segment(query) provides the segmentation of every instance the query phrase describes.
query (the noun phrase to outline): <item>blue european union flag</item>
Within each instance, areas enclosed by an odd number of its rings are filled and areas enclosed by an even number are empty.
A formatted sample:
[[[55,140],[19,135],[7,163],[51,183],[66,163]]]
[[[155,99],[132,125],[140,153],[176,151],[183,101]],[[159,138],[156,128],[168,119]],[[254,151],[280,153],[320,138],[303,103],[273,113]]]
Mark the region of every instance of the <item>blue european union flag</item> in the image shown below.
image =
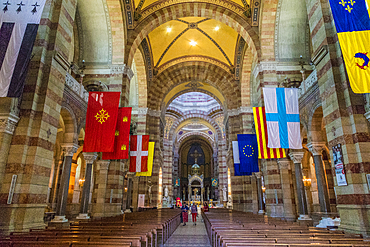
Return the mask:
[[[259,172],[258,159],[258,148],[257,139],[255,134],[241,134],[237,135],[238,140],[239,152],[240,163],[239,167],[235,164],[234,163],[235,172],[235,176],[238,176],[237,174],[241,174],[239,176],[248,175],[251,175],[253,171],[254,172]],[[238,169],[239,171],[236,170]]]
[[[365,0],[329,0],[335,22],[336,28],[338,33],[345,32],[359,31],[370,30],[370,19],[369,12],[367,8]]]

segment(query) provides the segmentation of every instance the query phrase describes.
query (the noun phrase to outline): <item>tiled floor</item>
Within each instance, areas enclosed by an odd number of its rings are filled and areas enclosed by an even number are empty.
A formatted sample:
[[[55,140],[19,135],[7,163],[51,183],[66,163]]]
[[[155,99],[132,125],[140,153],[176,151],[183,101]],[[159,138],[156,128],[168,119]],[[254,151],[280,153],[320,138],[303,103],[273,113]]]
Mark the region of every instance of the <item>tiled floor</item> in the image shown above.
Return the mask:
[[[189,217],[189,222],[184,227],[182,224],[178,227],[174,233],[165,244],[164,247],[209,247],[211,246],[209,242],[208,236],[203,222],[201,222],[201,217],[200,215],[197,219],[197,225],[193,225],[193,222],[191,222],[191,217]]]

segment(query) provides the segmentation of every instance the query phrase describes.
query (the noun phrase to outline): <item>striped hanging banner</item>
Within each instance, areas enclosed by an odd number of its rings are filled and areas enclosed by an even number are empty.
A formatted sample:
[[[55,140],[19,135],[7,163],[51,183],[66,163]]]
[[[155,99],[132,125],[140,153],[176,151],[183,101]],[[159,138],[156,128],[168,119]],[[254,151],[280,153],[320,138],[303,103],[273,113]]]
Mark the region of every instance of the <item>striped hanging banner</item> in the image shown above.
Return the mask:
[[[268,148],[267,145],[268,141],[267,128],[265,111],[265,107],[253,107],[254,120],[259,152],[258,154],[258,158],[261,159],[283,158],[286,157],[285,149],[281,148]]]

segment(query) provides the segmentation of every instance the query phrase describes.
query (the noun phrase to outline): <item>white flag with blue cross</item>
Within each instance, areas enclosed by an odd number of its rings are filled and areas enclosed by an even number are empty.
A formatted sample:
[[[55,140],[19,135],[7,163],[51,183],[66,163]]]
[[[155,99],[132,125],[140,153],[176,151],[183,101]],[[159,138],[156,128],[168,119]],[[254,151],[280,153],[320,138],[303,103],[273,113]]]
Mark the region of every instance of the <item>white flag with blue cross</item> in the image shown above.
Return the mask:
[[[300,130],[299,103],[298,105],[298,89],[294,88],[263,88],[265,108],[268,136],[268,148],[278,148],[301,149],[302,145]]]

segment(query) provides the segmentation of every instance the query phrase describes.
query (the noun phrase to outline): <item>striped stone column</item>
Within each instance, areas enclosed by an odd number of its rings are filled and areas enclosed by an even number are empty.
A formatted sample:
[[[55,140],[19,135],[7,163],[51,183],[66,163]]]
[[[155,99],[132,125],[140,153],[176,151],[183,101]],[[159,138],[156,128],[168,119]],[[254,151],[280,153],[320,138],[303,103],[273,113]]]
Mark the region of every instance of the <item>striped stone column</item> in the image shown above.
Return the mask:
[[[262,216],[265,212],[265,206],[263,201],[263,197],[262,184],[261,177],[262,173],[260,172],[259,172],[255,173],[255,174],[257,182],[258,201],[258,214],[262,214]]]
[[[83,155],[86,162],[85,176],[85,180],[83,185],[83,189],[81,199],[80,210],[79,215],[75,218],[80,220],[85,219],[89,219],[90,217],[88,214],[88,210],[90,199],[90,193],[92,182],[92,168],[93,164],[97,157],[97,153],[85,153],[84,151]]]
[[[295,167],[296,185],[297,196],[298,212],[299,215],[298,220],[311,220],[311,219],[308,214],[309,214],[307,205],[307,201],[305,189],[303,181],[302,168],[302,164],[301,164],[305,151],[301,151],[291,150],[289,154],[290,157],[293,162]]]
[[[77,150],[78,149],[78,145],[71,143],[73,144],[62,144],[62,146],[64,153],[64,160],[62,169],[62,173],[60,182],[60,186],[57,201],[56,215],[52,222],[59,223],[69,222],[68,221],[65,216],[68,197],[68,193],[69,185],[71,170],[72,158],[74,154]]]
[[[112,216],[117,215],[121,213],[122,205],[122,200],[124,187],[123,180],[124,182],[125,170],[124,163],[119,160],[112,160],[109,165],[107,180],[106,192],[105,201],[105,216]]]
[[[266,160],[263,160],[263,173],[265,184],[266,208],[266,212],[268,216],[275,217],[284,217],[284,210],[283,197],[281,181],[280,171],[277,159],[270,159]]]
[[[0,112],[1,112],[0,119],[0,138],[1,142],[0,143],[0,181],[5,181],[4,178],[9,149],[16,125],[19,121],[18,112],[11,109],[17,109],[18,99],[16,98],[0,98],[0,103],[1,107]],[[2,191],[3,182],[0,185],[0,191]]]
[[[331,212],[330,207],[329,193],[328,188],[326,174],[324,167],[324,164],[322,158],[322,153],[324,146],[325,148],[325,143],[316,143],[312,142],[308,144],[307,145],[307,146],[312,154],[314,159],[316,175],[317,182],[320,207],[321,212],[327,213]]]
[[[98,160],[96,163],[96,169],[95,182],[92,202],[93,202],[91,215],[95,218],[98,217],[104,217],[105,215],[105,206],[108,176],[108,172],[110,161],[111,160]]]
[[[4,216],[0,227],[0,231],[6,232],[17,230],[22,230],[44,226],[43,220],[54,147],[56,139],[59,118],[64,89],[66,71],[69,65],[64,62],[68,58],[73,30],[77,1],[64,0],[46,1],[33,50],[34,57],[30,63],[22,98],[19,115],[20,119],[13,135],[8,154],[5,174],[0,193],[0,215]],[[6,204],[12,179],[11,178],[14,174],[18,175],[11,205]],[[13,220],[14,215],[17,215],[17,221]]]
[[[291,174],[291,162],[289,159],[285,158],[280,158],[282,159],[278,159],[279,168],[280,172],[280,176],[282,189],[282,193],[284,208],[284,218],[289,221],[295,221],[296,217],[295,214],[295,202],[294,193]]]

